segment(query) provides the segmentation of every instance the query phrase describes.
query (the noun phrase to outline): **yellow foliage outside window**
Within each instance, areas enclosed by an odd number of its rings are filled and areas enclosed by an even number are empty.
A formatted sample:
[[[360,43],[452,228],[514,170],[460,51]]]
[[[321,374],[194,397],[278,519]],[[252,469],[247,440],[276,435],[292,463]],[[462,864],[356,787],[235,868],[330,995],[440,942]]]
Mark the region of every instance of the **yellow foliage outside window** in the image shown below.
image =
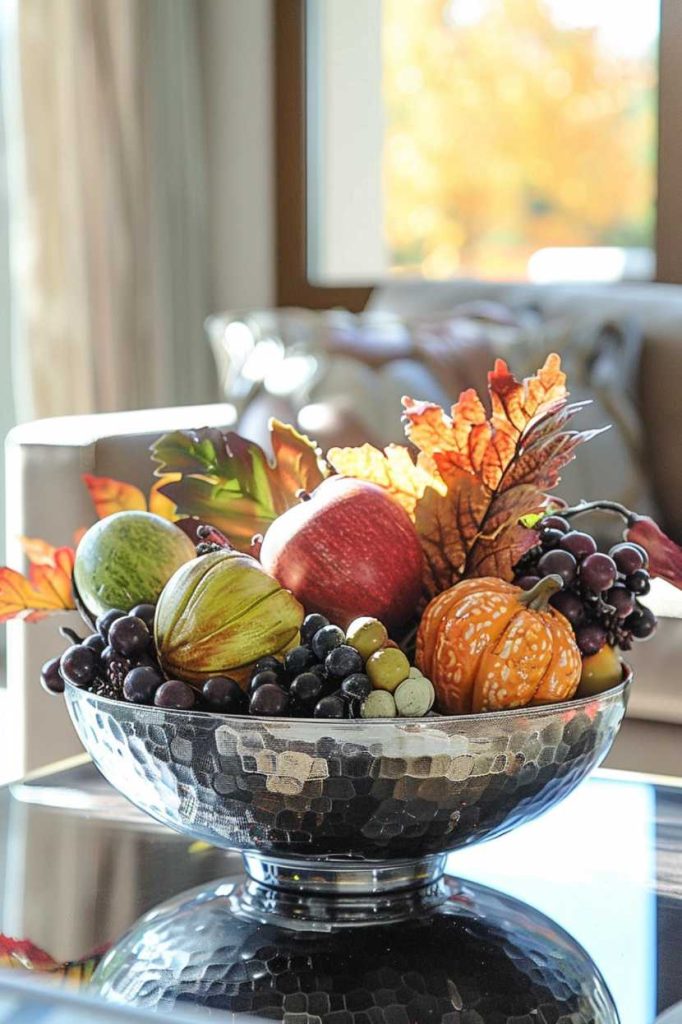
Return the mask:
[[[392,270],[442,278],[453,275],[517,278],[525,276],[528,258],[545,246],[651,246],[655,193],[656,107],[657,68],[653,42],[623,53],[605,44],[599,26],[565,25],[557,16],[560,0],[383,0],[383,88],[386,114],[384,160],[385,230]]]

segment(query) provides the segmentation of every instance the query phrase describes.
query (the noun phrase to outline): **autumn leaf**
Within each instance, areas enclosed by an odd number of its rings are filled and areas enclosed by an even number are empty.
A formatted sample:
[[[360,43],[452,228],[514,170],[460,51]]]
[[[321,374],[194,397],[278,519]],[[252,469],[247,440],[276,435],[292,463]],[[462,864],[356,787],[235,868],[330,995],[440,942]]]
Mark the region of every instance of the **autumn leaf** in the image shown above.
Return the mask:
[[[179,517],[175,504],[163,491],[164,487],[181,479],[181,474],[177,473],[167,473],[156,480],[150,489],[148,501],[148,511],[171,521],[177,521]]]
[[[633,543],[637,543],[645,549],[649,558],[648,570],[652,576],[663,579],[679,589],[682,589],[682,548],[666,535],[650,517],[630,513],[630,522],[625,532],[625,539]]]
[[[23,551],[29,561],[36,565],[53,565],[57,547],[39,538],[20,537],[19,540]]]
[[[438,473],[432,459],[420,452],[416,462],[405,446],[391,445],[381,451],[368,443],[356,448],[332,448],[327,454],[327,460],[338,473],[375,484],[381,487],[414,518],[416,504],[423,495],[427,487],[431,487],[439,493],[445,493],[445,486]]]
[[[404,398],[406,434],[422,455],[432,460],[444,487],[427,487],[415,504],[415,525],[423,546],[426,564],[425,589],[430,596],[454,584],[462,577],[492,575],[511,580],[515,563],[536,541],[536,532],[523,523],[546,512],[556,501],[546,492],[557,484],[561,468],[573,459],[577,447],[600,431],[582,432],[566,429],[583,404],[570,405],[558,355],[551,354],[537,374],[518,382],[502,359],[497,361],[488,379],[492,414],[489,418],[480,397],[471,389],[464,392],[449,414],[437,405]]]
[[[269,425],[275,464],[274,470],[276,474],[278,496],[275,500],[289,507],[289,496],[298,490],[313,491],[329,473],[314,442],[291,426],[272,419]]]
[[[16,619],[32,622],[38,620],[51,613],[69,610],[75,607],[72,588],[72,576],[75,554],[74,549],[68,547],[52,548],[43,542],[27,539],[24,550],[37,560],[30,563],[27,576],[7,567],[0,567],[0,622]]]
[[[198,518],[222,531],[236,547],[248,552],[253,534],[263,533],[274,519],[299,501],[298,492],[313,490],[329,473],[315,444],[290,426],[271,419],[270,430],[274,459],[270,462],[261,446],[233,432],[222,432],[214,428],[175,432],[162,436],[152,447],[152,458],[158,463],[157,475],[174,475],[173,479],[162,484],[157,492],[173,502],[178,516]]]
[[[82,478],[87,488],[94,505],[97,515],[100,519],[121,511],[147,511],[147,498],[140,489],[130,484],[106,477],[99,477],[89,474],[83,474]]]
[[[172,521],[177,518],[173,502],[161,492],[161,488],[179,478],[179,474],[168,474],[155,481],[147,498],[141,489],[131,484],[108,477],[99,477],[89,474],[83,474],[83,479],[94,505],[97,516],[101,519],[122,511],[149,511]]]
[[[0,968],[18,968],[42,971],[52,971],[59,967],[58,963],[45,951],[28,940],[18,940],[0,933]]]

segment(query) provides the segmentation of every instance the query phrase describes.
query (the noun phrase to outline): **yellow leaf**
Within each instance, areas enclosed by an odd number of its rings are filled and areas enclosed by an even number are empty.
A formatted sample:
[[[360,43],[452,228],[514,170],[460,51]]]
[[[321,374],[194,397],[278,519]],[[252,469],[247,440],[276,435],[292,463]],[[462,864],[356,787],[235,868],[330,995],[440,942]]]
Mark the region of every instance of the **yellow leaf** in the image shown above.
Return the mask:
[[[178,473],[170,473],[162,476],[154,483],[150,491],[149,498],[149,511],[171,521],[175,521],[179,518],[175,503],[159,490],[165,485],[176,482],[181,479],[182,474]]]
[[[421,453],[415,463],[408,449],[404,446],[390,445],[382,451],[369,444],[356,448],[333,448],[327,454],[328,461],[338,473],[375,484],[381,487],[404,508],[413,519],[417,501],[423,496],[427,486],[439,493],[445,493],[445,487],[431,459]]]
[[[72,575],[75,553],[72,548],[54,548],[50,561],[45,560],[50,546],[32,540],[29,544],[40,560],[30,565],[27,576],[7,567],[0,568],[0,623],[12,619],[22,619],[26,621],[36,621],[47,614],[75,608],[72,587]]]

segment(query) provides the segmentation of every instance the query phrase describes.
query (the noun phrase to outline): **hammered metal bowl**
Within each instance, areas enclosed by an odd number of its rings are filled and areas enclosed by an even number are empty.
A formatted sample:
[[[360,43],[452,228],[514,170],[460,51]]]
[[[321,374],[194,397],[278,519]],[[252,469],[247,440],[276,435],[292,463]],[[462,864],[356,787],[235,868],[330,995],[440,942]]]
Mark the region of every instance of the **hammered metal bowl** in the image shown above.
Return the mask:
[[[362,928],[328,920],[310,900],[283,896],[253,882],[229,879],[181,895],[146,915],[109,951],[93,976],[93,989],[107,1001],[156,1011],[163,1020],[172,1020],[174,1010],[193,1005],[220,1020],[281,1021],[285,1024],[543,1024],[619,1024],[615,1003],[595,963],[570,935],[534,908],[478,884],[447,879],[406,898],[401,920],[386,920],[385,910],[373,907]]]
[[[619,685],[596,697],[547,706],[465,716],[356,721],[258,718],[167,710],[112,701],[67,685],[65,697],[81,742],[105,777],[127,798],[158,821],[193,838],[247,853],[247,867],[255,877],[281,884],[287,865],[378,862],[387,869],[405,862],[432,862],[431,874],[440,866],[445,852],[507,832],[559,802],[606,756],[624,716],[631,675]]]

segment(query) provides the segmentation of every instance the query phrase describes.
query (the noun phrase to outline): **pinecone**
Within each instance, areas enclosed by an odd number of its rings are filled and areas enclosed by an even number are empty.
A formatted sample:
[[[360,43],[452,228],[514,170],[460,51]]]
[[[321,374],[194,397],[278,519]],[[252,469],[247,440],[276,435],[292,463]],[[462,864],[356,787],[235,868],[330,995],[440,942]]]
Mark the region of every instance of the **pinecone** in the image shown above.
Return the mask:
[[[115,681],[109,678],[98,678],[92,685],[90,689],[93,694],[102,697],[115,700],[123,700],[123,684]]]

